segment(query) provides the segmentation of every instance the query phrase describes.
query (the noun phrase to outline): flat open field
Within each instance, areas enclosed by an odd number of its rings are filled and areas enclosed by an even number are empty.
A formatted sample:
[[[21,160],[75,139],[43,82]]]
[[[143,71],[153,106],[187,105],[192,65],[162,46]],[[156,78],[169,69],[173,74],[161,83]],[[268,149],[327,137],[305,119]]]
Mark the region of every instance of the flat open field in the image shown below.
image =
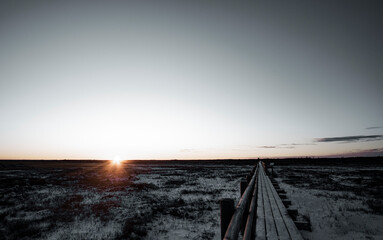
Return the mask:
[[[185,239],[220,239],[219,216],[219,199],[229,197],[239,201],[239,183],[252,169],[256,161],[152,161],[123,163],[119,165],[114,165],[107,161],[0,161],[0,239]],[[280,164],[276,163],[274,171],[281,188],[285,189],[293,205],[303,217],[311,222],[312,231],[301,231],[305,239],[383,239],[383,204],[382,200],[383,164],[368,165],[352,164],[336,165],[309,163],[299,164]]]
[[[383,164],[350,164],[316,165],[302,164],[290,165],[277,166],[273,168],[280,187],[286,191],[288,197],[292,203],[292,208],[298,209],[299,213],[311,222],[312,231],[301,231],[304,238],[309,239],[383,239]]]
[[[251,171],[253,165],[246,161],[240,164],[217,162],[182,162],[176,161],[160,162],[130,163],[115,165],[105,161],[49,161],[1,161],[0,166],[0,238],[5,239],[37,238],[42,239],[219,239],[219,199],[229,197],[238,201],[240,180]]]

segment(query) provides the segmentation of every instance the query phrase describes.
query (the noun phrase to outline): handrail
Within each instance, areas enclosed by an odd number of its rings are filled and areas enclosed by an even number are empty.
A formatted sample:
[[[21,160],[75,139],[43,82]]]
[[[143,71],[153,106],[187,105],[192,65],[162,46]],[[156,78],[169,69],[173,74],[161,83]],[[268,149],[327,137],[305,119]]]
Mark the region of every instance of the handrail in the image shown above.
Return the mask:
[[[237,205],[234,213],[231,219],[231,220],[224,237],[224,240],[235,240],[239,237],[238,236],[242,223],[243,216],[246,210],[247,210],[248,204],[250,200],[251,195],[255,186],[256,178],[258,171],[255,171],[248,186],[239,201]],[[258,170],[258,166],[257,164],[257,168]]]
[[[241,192],[245,189],[235,209],[233,199],[227,205],[227,200],[220,203],[221,213],[221,236],[223,240],[237,240],[239,236],[239,232],[242,230],[243,237],[242,240],[249,240],[253,239],[257,236],[263,238],[269,237],[274,238],[278,237],[285,239],[303,239],[297,228],[298,226],[290,217],[289,209],[286,209],[279,195],[275,189],[272,182],[266,174],[265,163],[260,161],[247,177],[249,183],[247,187],[241,181]],[[267,226],[274,227],[270,229],[264,227],[267,222]],[[273,220],[276,225],[272,224]]]
[[[253,232],[254,228],[253,226],[255,226],[254,222],[255,220],[255,213],[257,210],[257,204],[258,182],[257,182],[254,187],[252,198],[252,200],[250,206],[249,214],[247,219],[246,226],[243,238],[243,240],[248,240],[252,239],[254,231]],[[258,169],[259,165],[258,163],[255,173],[255,174],[257,178],[260,170],[259,167]]]

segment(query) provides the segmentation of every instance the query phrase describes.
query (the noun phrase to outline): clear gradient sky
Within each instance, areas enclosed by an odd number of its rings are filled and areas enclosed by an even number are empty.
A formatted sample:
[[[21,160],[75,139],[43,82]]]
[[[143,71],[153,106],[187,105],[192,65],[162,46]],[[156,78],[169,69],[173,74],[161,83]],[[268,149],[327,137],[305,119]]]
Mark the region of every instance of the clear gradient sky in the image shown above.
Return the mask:
[[[0,1],[0,159],[61,159],[65,158],[110,159],[118,155],[123,159],[162,159],[251,158],[258,157],[383,155],[383,8],[380,0],[354,1],[347,0],[301,1],[181,1],[12,1]]]

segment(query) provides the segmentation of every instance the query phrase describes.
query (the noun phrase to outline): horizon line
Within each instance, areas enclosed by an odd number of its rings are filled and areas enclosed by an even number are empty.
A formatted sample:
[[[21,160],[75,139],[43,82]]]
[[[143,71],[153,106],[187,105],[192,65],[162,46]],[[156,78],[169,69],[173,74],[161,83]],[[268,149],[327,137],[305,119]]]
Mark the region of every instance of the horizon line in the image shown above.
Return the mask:
[[[266,157],[244,158],[220,158],[198,159],[123,159],[120,161],[211,161],[218,160],[216,161],[223,160],[256,160],[279,159],[314,159],[343,158],[349,159],[350,158],[379,158],[383,157],[383,156],[379,155],[375,156],[310,156],[288,157]],[[113,159],[87,159],[89,158],[83,159],[72,158],[54,159],[21,159],[23,158],[17,159],[9,159],[3,158],[5,159],[0,159],[0,161],[110,161]]]

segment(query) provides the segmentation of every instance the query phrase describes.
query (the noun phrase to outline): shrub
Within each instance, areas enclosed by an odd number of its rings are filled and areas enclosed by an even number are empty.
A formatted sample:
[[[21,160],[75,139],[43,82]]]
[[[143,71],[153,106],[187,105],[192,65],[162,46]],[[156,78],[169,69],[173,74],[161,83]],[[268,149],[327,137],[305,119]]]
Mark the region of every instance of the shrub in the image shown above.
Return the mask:
[[[36,238],[40,236],[40,232],[30,221],[22,220],[17,220],[15,221],[9,222],[7,223],[8,227],[7,229],[9,232],[9,234],[7,234],[10,239],[32,238]]]
[[[121,234],[115,239],[133,239],[131,240],[141,239],[147,235],[146,223],[149,221],[143,217],[136,217],[138,216],[131,218],[127,219],[123,226]]]

